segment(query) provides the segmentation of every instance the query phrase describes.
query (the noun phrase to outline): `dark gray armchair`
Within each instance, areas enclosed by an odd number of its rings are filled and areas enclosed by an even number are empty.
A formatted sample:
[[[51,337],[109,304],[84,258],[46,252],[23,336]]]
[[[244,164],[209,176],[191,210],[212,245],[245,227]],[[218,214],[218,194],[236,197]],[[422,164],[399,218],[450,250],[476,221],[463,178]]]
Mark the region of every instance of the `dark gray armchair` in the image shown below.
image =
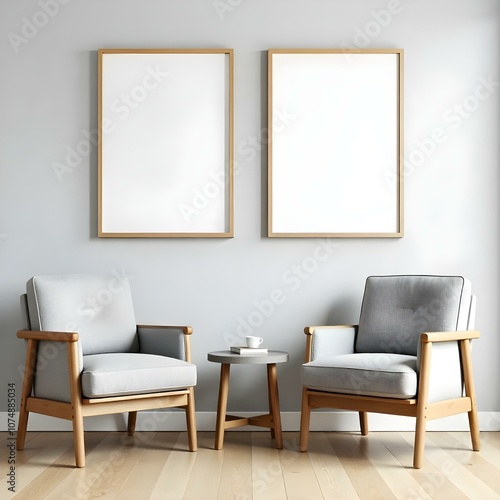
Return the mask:
[[[136,325],[129,283],[126,278],[113,279],[83,275],[36,276],[27,282],[27,293],[22,295],[21,301],[25,323],[24,329],[17,332],[17,337],[27,340],[27,353],[20,409],[17,443],[18,451],[24,448],[29,412],[39,413],[72,421],[73,426],[76,466],[85,467],[84,430],[83,417],[128,412],[128,432],[132,435],[135,430],[137,411],[170,407],[181,407],[186,413],[189,449],[194,452],[197,448],[194,394],[197,377],[196,366],[191,363],[190,336],[193,330],[188,326],[152,326]]]
[[[416,469],[422,466],[427,421],[464,412],[468,414],[473,450],[479,451],[480,439],[470,349],[470,340],[479,338],[479,332],[474,330],[475,301],[469,281],[459,276],[410,276],[374,276],[367,278],[360,316],[359,325],[339,326],[312,326],[306,328],[306,354],[302,372],[303,390],[300,435],[300,450],[307,451],[311,409],[320,408],[334,408],[358,411],[362,435],[368,434],[367,412],[372,412],[416,417],[416,428],[413,464]]]

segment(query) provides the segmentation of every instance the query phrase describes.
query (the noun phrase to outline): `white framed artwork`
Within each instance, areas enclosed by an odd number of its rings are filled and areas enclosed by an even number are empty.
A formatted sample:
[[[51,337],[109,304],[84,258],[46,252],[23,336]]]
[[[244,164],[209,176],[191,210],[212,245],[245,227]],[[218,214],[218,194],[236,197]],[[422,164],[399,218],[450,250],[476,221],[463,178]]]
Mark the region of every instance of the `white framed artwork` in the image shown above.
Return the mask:
[[[268,158],[268,237],[403,237],[403,49],[269,49],[268,54],[268,124],[270,132]]]
[[[233,237],[233,53],[232,49],[99,49],[99,129],[98,232],[101,237]]]

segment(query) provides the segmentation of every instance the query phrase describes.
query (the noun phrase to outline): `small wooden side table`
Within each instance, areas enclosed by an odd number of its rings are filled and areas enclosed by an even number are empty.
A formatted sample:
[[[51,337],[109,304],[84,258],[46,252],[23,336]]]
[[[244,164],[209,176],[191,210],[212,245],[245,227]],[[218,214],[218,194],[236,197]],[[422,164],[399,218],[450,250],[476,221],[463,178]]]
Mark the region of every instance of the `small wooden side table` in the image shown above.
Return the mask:
[[[288,353],[280,351],[270,351],[264,354],[241,355],[228,351],[219,351],[209,352],[207,356],[209,361],[221,363],[221,371],[218,400],[215,442],[214,449],[219,450],[223,448],[224,433],[225,429],[248,425],[266,427],[271,429],[271,436],[276,440],[276,449],[282,449],[283,445],[277,376],[277,369],[276,364],[288,361]],[[269,408],[270,413],[247,418],[226,414],[229,384],[230,364],[246,365],[267,364],[267,377]]]

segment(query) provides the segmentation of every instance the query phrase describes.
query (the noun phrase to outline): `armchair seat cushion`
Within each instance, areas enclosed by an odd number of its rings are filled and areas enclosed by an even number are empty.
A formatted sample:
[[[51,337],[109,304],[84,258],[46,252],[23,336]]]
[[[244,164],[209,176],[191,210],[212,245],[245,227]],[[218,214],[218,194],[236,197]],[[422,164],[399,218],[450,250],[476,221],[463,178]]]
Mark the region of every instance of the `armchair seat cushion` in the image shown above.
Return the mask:
[[[311,389],[336,393],[403,399],[415,398],[417,391],[417,356],[386,353],[356,353],[324,358],[307,363],[302,366],[302,382],[304,386]]]
[[[173,358],[155,355],[135,353],[109,353],[87,355],[83,357],[83,368],[81,380],[83,398],[98,398],[160,392],[183,389],[197,385],[196,365]]]

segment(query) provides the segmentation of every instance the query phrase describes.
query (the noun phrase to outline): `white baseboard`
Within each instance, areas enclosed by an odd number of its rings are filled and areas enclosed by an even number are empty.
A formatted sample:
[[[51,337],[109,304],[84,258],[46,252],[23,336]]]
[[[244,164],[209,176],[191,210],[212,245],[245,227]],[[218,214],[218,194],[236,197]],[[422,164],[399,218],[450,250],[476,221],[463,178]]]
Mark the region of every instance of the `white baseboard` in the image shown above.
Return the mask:
[[[138,413],[136,431],[186,431],[185,415],[183,411],[169,411],[143,411]],[[354,432],[359,431],[359,421],[357,412],[316,411],[312,413],[310,431],[335,431]],[[369,431],[413,431],[415,427],[415,418],[369,413]],[[85,430],[90,431],[125,431],[127,426],[126,414],[117,414],[84,418]],[[72,427],[69,421],[37,414],[30,414],[28,431],[71,431]],[[468,431],[468,421],[466,413],[431,421],[427,425],[427,431]],[[480,431],[500,431],[500,412],[478,412]],[[197,431],[215,431],[216,412],[196,412]],[[282,412],[282,431],[298,431],[300,423],[300,412]],[[7,413],[3,411],[0,415],[0,431],[12,430],[11,423],[8,427]],[[247,426],[235,429],[240,431],[249,430],[266,430],[259,427]],[[247,417],[258,415],[254,412],[242,412],[241,416]]]

